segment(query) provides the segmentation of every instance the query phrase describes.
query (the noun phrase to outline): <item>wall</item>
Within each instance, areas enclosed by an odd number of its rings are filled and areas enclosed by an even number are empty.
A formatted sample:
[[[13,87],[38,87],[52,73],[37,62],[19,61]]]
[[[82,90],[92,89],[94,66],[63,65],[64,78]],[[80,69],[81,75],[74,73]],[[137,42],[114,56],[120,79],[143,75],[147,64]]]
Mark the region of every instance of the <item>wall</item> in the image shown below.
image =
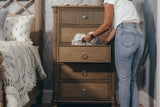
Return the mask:
[[[143,79],[144,79],[144,83],[142,85],[143,90],[147,93],[148,93],[154,100],[156,96],[155,91],[155,85],[156,75],[156,71],[157,63],[156,65],[157,59],[157,49],[156,36],[156,32],[157,16],[157,0],[152,1],[150,0],[146,0],[144,4],[144,9],[145,25],[145,47],[144,51],[142,64],[144,65],[144,69],[143,70],[144,74]]]
[[[141,18],[142,24],[141,22],[145,38],[145,45],[144,52],[142,58],[140,62],[140,64],[139,68],[137,72],[140,76],[138,76],[139,78],[138,77],[139,86],[145,93],[149,94],[150,97],[154,99],[156,98],[156,93],[155,95],[156,90],[155,89],[156,71],[157,63],[156,65],[157,59],[157,49],[156,36],[157,18],[157,0],[135,0],[134,2],[138,10],[139,14]],[[151,107],[153,107],[152,105]]]
[[[159,85],[160,77],[160,41],[159,43],[160,39],[160,30],[157,30],[157,71],[156,76],[157,74],[156,83],[156,107],[160,107],[160,83]],[[158,0],[157,3],[157,23],[159,23],[160,23],[160,1]],[[157,29],[160,29],[160,25],[158,24],[157,25]]]

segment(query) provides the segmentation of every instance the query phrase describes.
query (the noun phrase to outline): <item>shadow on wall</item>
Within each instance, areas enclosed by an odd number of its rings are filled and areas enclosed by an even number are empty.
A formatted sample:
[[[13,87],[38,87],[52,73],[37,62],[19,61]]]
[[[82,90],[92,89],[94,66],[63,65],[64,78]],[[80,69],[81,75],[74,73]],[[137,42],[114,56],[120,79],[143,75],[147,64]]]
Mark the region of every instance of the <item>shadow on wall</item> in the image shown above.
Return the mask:
[[[141,88],[147,93],[148,93],[154,100],[156,96],[155,95],[155,82],[156,66],[157,53],[156,38],[156,31],[155,22],[153,14],[151,10],[151,7],[148,0],[145,0],[144,4],[143,5],[144,22],[145,42],[144,52],[141,60],[139,68],[143,75],[141,76],[144,76],[140,78],[144,79],[141,81]],[[150,104],[151,107],[154,107],[152,106],[154,105]]]
[[[51,7],[56,4],[57,5],[59,4],[61,0],[43,0],[43,37],[44,35],[43,40],[43,66],[45,71],[47,75],[47,79],[45,81],[44,79],[43,86],[44,90],[52,90],[53,88],[53,11]]]
[[[52,41],[52,36],[51,37],[47,37],[43,38],[45,39],[45,44],[43,50],[44,54],[43,58],[44,56],[43,63],[44,69],[47,75],[47,79],[45,80],[44,81],[44,89],[52,89],[53,87],[53,59],[52,61],[53,57],[53,52],[52,45],[50,47],[50,44],[53,44]],[[51,32],[47,32],[46,35],[52,35],[54,34]]]

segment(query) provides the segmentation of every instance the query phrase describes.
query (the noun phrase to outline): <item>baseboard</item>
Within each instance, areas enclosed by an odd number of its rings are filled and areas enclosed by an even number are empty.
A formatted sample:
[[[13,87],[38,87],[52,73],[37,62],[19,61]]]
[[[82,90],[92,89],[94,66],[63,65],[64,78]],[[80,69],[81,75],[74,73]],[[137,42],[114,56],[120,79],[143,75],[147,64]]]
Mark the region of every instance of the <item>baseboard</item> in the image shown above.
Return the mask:
[[[156,104],[155,100],[148,95],[148,94],[143,91],[139,91],[139,103],[143,105],[145,107],[157,107],[155,106]]]
[[[47,104],[51,103],[53,90],[44,90],[43,92],[43,96],[42,103],[44,104],[48,103]]]

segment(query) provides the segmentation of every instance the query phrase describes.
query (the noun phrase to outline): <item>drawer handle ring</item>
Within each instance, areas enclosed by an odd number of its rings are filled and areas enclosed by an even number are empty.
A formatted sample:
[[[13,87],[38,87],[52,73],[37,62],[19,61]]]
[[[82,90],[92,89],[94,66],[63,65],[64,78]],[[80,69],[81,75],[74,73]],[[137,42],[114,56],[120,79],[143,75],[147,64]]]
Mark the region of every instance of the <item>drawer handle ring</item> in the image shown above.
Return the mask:
[[[85,95],[83,96],[87,95],[88,92],[87,92],[86,88],[83,88],[81,91],[82,95]]]
[[[82,72],[83,77],[87,77],[88,74],[87,73],[84,69]]]
[[[83,59],[87,59],[88,57],[88,55],[84,52],[83,54],[82,52],[82,57]]]
[[[87,18],[87,16],[83,16],[83,19],[86,20]]]

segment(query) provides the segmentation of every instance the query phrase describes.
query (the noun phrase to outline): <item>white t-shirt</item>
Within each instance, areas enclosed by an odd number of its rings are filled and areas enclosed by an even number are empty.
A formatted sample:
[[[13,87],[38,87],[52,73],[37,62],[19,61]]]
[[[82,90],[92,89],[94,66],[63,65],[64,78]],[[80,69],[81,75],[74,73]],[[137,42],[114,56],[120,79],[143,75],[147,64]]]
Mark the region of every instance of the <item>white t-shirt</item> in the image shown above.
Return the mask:
[[[133,1],[125,0],[104,0],[104,4],[106,3],[114,5],[114,21],[113,23],[115,30],[120,23],[131,22],[139,23],[140,21],[140,20],[137,13],[136,9],[132,2]]]

